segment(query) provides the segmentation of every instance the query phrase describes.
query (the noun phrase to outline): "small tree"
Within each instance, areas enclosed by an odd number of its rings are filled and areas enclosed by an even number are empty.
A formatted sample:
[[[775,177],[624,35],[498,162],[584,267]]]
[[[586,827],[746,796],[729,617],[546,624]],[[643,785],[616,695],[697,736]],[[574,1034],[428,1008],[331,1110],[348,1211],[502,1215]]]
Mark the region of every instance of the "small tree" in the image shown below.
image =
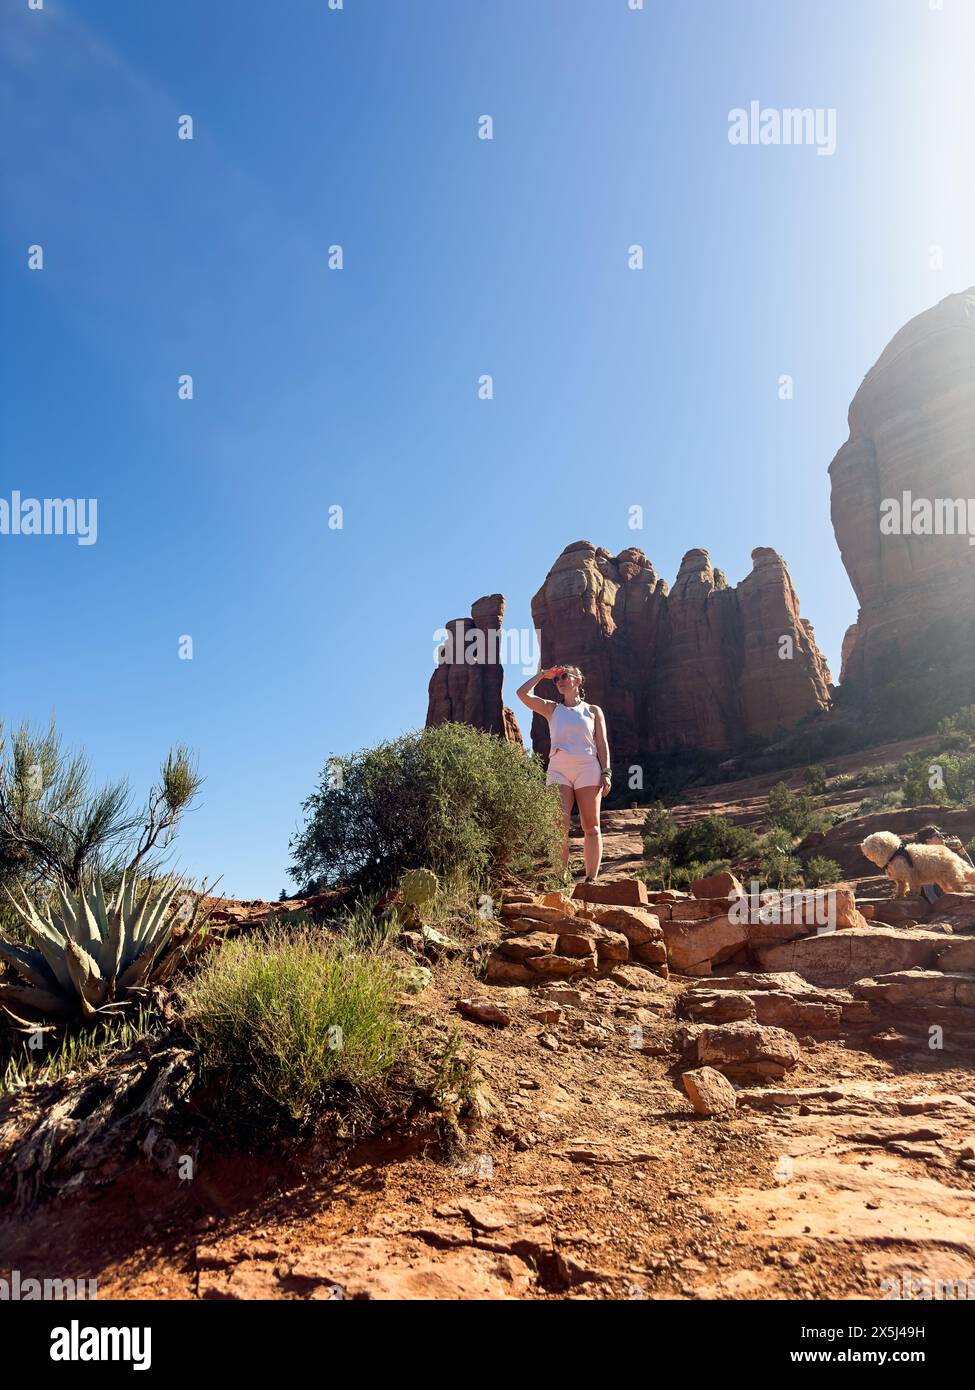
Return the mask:
[[[648,808],[642,827],[642,836],[645,856],[649,857],[666,856],[677,830],[676,824],[671,812],[658,800]]]
[[[159,783],[151,788],[144,808],[135,810],[127,782],[115,781],[96,789],[85,753],[67,753],[52,720],[46,731],[34,731],[24,722],[7,740],[0,723],[0,867],[37,885],[64,883],[76,892],[96,872],[110,877],[124,868],[131,873],[146,873],[158,867],[160,853],[170,844],[181,816],[192,804],[202,783],[188,750],[181,745],[171,750],[161,767]]]
[[[305,823],[291,842],[293,879],[305,885],[314,876],[322,889],[350,881],[369,889],[386,890],[408,869],[428,868],[446,880],[456,874],[478,882],[500,867],[514,869],[557,856],[563,828],[558,800],[545,784],[541,763],[511,743],[463,724],[451,722],[425,729],[327,763],[318,787],[303,804]]]
[[[771,788],[768,797],[768,821],[774,827],[780,827],[796,838],[800,838],[819,827],[821,820],[812,798],[807,795],[792,792],[784,782],[780,782]]]
[[[753,852],[756,842],[754,833],[721,815],[708,815],[691,821],[676,831],[670,845],[670,855],[676,865],[686,867],[692,864],[706,865],[718,860],[735,863]]]
[[[971,749],[975,743],[975,705],[969,705],[959,710],[954,714],[941,720],[936,731],[942,737],[945,747],[956,749]]]
[[[811,857],[805,865],[804,878],[806,886],[815,888],[827,885],[839,881],[842,873],[840,865],[833,859],[821,855]]]
[[[824,795],[827,790],[827,777],[826,770],[820,765],[813,765],[806,768],[804,774],[804,780],[812,796]]]

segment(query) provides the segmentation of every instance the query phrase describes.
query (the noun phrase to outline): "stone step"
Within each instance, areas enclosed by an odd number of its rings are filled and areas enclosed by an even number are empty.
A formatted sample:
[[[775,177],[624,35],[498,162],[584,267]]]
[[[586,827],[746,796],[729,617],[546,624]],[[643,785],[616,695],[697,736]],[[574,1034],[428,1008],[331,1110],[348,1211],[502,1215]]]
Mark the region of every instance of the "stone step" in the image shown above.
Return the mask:
[[[600,881],[594,884],[580,883],[575,885],[572,895],[573,899],[586,902],[616,906],[648,906],[648,892],[646,884],[643,880],[631,878]]]
[[[938,970],[941,958],[947,959],[953,943],[944,933],[917,929],[910,930],[871,925],[866,927],[827,932],[759,948],[756,952],[762,971],[795,971],[814,984],[850,985],[865,978],[920,967],[926,970]]]
[[[874,1004],[904,1007],[928,1007],[933,1005],[975,1009],[975,974],[963,973],[947,973],[937,970],[904,970],[881,975],[859,981],[852,986],[853,994]]]

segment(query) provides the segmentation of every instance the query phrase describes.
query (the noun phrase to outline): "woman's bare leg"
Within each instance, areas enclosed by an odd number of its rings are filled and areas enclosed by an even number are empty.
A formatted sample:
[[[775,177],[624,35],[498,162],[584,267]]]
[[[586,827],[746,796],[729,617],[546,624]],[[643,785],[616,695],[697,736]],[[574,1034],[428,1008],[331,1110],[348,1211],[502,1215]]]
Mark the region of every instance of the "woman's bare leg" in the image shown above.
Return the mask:
[[[580,817],[584,833],[584,859],[586,875],[594,878],[598,875],[602,854],[602,839],[600,827],[600,805],[602,793],[602,786],[576,788],[574,795],[579,805]]]
[[[568,869],[569,857],[569,836],[573,808],[576,798],[576,793],[572,788],[563,784],[556,784],[560,797],[563,815],[564,833],[564,840],[562,850],[562,864],[563,872]]]

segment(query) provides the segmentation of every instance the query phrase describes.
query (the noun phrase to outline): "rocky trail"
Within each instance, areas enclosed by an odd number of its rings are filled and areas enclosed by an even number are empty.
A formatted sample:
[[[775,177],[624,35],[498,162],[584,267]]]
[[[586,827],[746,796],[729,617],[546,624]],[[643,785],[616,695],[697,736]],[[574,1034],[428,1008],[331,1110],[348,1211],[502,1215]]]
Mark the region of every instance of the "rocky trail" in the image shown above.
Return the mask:
[[[845,896],[849,927],[753,925],[740,940],[727,902],[663,895],[643,906],[644,886],[628,878],[639,814],[607,814],[607,864],[600,896],[618,900],[545,907],[527,894],[503,906],[501,939],[484,981],[445,955],[426,990],[403,1000],[434,1023],[457,1025],[482,1078],[483,1121],[453,1159],[438,1158],[420,1139],[383,1138],[358,1147],[336,1171],[286,1175],[255,1159],[207,1161],[183,1191],[143,1168],[100,1195],[4,1222],[5,1263],[29,1273],[54,1267],[97,1278],[101,1298],[824,1299],[897,1297],[904,1278],[975,1280],[975,900],[954,904],[955,924],[884,925],[896,905]],[[703,1069],[704,1100],[696,1111],[681,1074]]]

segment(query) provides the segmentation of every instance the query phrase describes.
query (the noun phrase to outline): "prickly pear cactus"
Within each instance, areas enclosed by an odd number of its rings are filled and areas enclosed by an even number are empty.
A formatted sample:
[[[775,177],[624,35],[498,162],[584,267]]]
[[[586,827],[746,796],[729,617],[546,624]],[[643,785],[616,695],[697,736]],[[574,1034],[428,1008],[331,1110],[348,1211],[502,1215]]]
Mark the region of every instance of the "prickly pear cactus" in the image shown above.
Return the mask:
[[[436,875],[430,870],[423,868],[405,872],[399,882],[405,904],[421,909],[428,906],[433,902],[439,885]]]

